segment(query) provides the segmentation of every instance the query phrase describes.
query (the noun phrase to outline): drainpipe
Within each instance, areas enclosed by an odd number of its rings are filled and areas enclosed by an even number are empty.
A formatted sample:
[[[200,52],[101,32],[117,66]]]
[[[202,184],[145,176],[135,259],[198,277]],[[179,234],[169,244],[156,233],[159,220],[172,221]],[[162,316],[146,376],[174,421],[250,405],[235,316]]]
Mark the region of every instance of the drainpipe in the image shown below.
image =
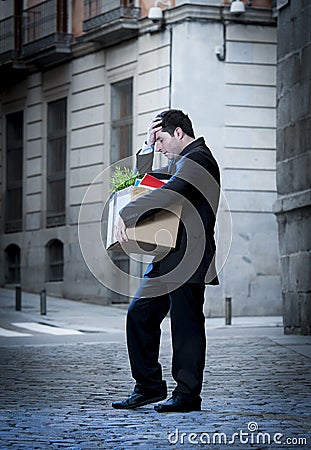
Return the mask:
[[[169,29],[170,37],[170,45],[169,64],[169,109],[171,109],[172,97],[172,57],[173,51],[172,53],[173,37],[173,26],[171,25],[167,28]]]
[[[223,7],[220,7],[220,20],[223,27],[223,41],[222,50],[220,47],[216,48],[215,52],[217,57],[219,61],[225,61],[226,57],[226,26],[227,24],[223,16]]]

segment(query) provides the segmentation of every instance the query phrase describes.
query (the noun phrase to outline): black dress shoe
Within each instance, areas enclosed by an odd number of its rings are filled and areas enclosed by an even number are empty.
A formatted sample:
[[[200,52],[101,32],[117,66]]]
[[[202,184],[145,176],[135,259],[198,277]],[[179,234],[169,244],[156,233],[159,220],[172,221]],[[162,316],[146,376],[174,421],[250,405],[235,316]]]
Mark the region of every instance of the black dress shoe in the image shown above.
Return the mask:
[[[201,399],[189,399],[183,396],[178,394],[174,394],[173,396],[164,403],[153,406],[155,410],[160,413],[173,412],[182,412],[201,411]]]
[[[147,396],[147,395],[140,393],[133,392],[128,398],[122,401],[114,402],[112,404],[113,408],[118,409],[132,409],[143,406],[148,404],[157,402],[165,399],[167,394],[163,393],[164,394],[155,393]]]

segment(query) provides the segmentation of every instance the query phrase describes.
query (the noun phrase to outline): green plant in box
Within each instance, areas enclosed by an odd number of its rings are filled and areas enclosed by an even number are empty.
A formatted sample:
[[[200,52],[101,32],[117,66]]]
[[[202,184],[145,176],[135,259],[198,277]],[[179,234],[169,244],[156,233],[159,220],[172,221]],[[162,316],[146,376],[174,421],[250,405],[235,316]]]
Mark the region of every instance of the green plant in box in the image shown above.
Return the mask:
[[[141,176],[138,172],[135,173],[133,169],[128,168],[124,167],[125,168],[121,168],[118,166],[116,166],[113,176],[110,179],[110,189],[112,193],[118,192],[119,191],[130,186],[134,185],[136,180],[142,177]]]

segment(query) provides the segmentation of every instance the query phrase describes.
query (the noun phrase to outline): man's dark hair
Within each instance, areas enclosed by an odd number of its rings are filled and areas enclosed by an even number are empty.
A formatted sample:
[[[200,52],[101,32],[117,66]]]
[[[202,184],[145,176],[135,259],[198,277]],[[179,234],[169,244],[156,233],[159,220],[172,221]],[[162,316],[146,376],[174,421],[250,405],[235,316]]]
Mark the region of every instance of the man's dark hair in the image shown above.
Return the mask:
[[[162,131],[168,132],[172,137],[176,128],[179,127],[190,137],[195,138],[191,120],[189,118],[183,111],[174,109],[163,111],[155,117],[162,119]]]

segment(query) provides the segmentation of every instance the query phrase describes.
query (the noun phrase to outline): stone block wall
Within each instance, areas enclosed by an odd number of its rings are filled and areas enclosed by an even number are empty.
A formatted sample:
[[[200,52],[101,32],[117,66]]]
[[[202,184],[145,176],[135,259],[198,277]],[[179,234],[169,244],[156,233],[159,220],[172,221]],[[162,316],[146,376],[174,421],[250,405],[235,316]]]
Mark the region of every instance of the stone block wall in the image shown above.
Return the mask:
[[[310,173],[311,157],[310,117],[311,93],[310,79],[311,69],[311,3],[307,0],[296,2],[288,2],[278,10],[278,51],[277,74],[277,98],[278,102],[277,117],[277,181],[278,199],[275,205],[279,230],[279,242],[281,258],[282,292],[283,304],[284,330],[286,334],[311,334],[311,285],[310,266],[311,230],[310,226],[311,206],[311,177]]]

